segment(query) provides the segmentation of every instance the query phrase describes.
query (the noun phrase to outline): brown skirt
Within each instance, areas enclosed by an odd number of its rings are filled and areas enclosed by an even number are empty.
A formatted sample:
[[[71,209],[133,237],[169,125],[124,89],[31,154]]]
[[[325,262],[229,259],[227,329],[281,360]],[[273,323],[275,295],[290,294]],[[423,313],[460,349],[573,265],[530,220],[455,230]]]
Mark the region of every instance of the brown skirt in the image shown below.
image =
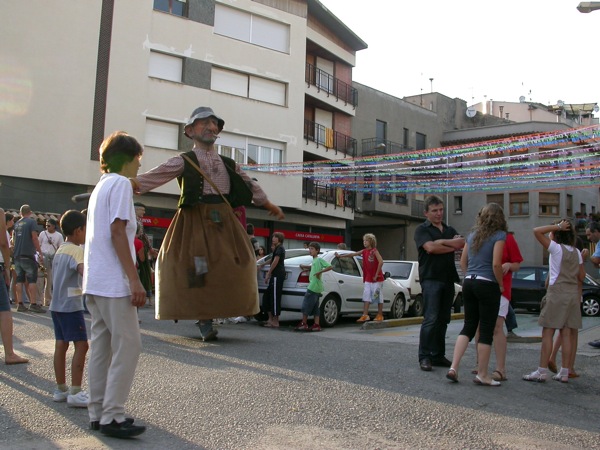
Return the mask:
[[[200,204],[193,207],[178,209],[168,230],[158,255],[156,266],[156,320],[198,320],[255,315],[259,310],[256,263],[256,259],[247,234],[232,210],[227,204]]]

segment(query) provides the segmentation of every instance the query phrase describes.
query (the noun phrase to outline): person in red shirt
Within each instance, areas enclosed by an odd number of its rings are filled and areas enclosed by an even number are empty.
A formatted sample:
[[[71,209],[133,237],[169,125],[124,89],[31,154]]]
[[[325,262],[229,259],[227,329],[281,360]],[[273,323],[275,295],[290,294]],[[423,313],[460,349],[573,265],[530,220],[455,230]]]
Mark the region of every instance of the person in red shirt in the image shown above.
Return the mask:
[[[518,270],[523,259],[516,241],[512,233],[507,233],[505,245],[502,259],[503,281],[503,285],[504,289],[501,298],[501,302],[493,337],[493,343],[496,356],[496,368],[492,374],[492,379],[496,381],[502,381],[506,380],[506,369],[505,365],[506,361],[507,339],[504,333],[504,324],[508,311],[509,303],[511,299],[512,279],[512,273]]]
[[[382,270],[383,260],[380,254],[376,248],[376,237],[372,234],[368,233],[363,236],[363,244],[365,248],[362,251],[340,254],[336,252],[336,257],[342,258],[358,256],[362,256],[364,289],[363,294],[363,301],[364,307],[362,316],[356,322],[361,323],[371,320],[368,311],[371,303],[377,303],[378,307],[378,312],[375,321],[383,321],[383,297],[381,289],[384,278]]]

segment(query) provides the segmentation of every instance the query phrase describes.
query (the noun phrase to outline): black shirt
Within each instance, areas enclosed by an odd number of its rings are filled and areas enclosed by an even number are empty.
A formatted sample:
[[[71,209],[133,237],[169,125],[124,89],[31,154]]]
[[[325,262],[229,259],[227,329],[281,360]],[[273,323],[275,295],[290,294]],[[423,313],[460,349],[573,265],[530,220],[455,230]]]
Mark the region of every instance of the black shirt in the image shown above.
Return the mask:
[[[279,261],[275,267],[272,271],[272,277],[285,277],[285,267],[284,263],[285,257],[285,249],[282,245],[278,245],[275,249],[271,261],[273,261],[277,255],[279,257]]]
[[[442,223],[443,231],[441,231],[427,219],[423,224],[419,225],[415,231],[414,238],[418,251],[419,273],[420,281],[430,279],[445,282],[459,282],[460,280],[456,269],[454,252],[443,254],[428,254],[422,246],[427,242],[442,239],[452,239],[459,233],[452,227]]]

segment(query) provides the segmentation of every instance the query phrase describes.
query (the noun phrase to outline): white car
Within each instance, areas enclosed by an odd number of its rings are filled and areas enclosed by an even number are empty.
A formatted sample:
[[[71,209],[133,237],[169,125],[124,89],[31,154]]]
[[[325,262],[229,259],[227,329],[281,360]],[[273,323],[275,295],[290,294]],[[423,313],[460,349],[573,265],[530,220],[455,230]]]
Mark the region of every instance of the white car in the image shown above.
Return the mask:
[[[332,265],[333,269],[321,275],[325,288],[320,301],[321,325],[329,327],[334,325],[342,315],[362,315],[363,307],[362,297],[364,287],[362,273],[362,257],[335,258],[335,250],[324,250],[318,255]],[[287,249],[285,259],[286,279],[284,283],[283,290],[281,309],[287,311],[301,311],[302,302],[309,282],[309,271],[300,269],[300,265],[310,265],[313,261],[307,249]],[[384,302],[383,310],[385,315],[390,318],[401,318],[408,310],[412,304],[409,291],[400,283],[390,278],[382,282],[382,287]],[[257,270],[259,293],[263,294],[267,287],[264,280],[271,254],[257,261]],[[370,312],[376,313],[377,305],[371,305]],[[338,254],[353,253],[350,251],[337,250]]]
[[[421,287],[419,277],[419,263],[415,261],[384,260],[383,271],[386,276],[399,282],[407,288],[413,301],[408,313],[413,316],[423,316],[423,300]],[[462,305],[462,285],[455,283],[455,293],[453,307],[455,313],[460,313]]]

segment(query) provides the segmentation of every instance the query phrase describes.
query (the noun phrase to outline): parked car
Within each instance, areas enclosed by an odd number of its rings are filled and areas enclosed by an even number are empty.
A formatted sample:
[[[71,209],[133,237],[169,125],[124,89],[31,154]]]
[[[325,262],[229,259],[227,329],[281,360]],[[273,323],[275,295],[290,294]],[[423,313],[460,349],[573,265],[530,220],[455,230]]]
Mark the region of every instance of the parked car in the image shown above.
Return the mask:
[[[334,326],[342,315],[360,315],[364,309],[362,299],[364,286],[362,275],[362,257],[335,258],[335,250],[326,250],[319,253],[319,256],[332,265],[333,270],[321,274],[325,289],[320,300],[321,325],[328,327]],[[309,271],[300,269],[300,265],[310,265],[313,261],[307,249],[286,249],[285,267],[286,271],[286,277],[283,288],[281,309],[285,311],[301,311],[301,306],[309,281]],[[390,278],[385,280],[382,284],[382,290],[384,301],[383,311],[388,318],[401,318],[408,310],[412,303],[408,290],[400,283]],[[267,287],[264,278],[269,268],[268,263],[272,256],[268,256],[257,261],[258,268],[257,272],[259,293],[263,294]],[[372,305],[370,311],[376,312],[378,306]],[[350,251],[337,250],[338,253],[353,253]]]
[[[413,302],[408,312],[409,315],[416,316],[423,316],[423,300],[421,287],[419,279],[419,265],[417,261],[384,260],[383,271],[386,277],[389,277],[403,284],[408,290]],[[462,285],[455,283],[455,295],[453,305],[453,309],[455,313],[460,313],[462,306]]]
[[[523,266],[517,271],[513,273],[511,300],[513,308],[523,308],[529,311],[539,311],[542,298],[546,294],[545,281],[548,275],[549,270],[547,266]],[[581,307],[583,316],[598,316],[600,313],[600,283],[587,274],[583,284],[583,301]]]

